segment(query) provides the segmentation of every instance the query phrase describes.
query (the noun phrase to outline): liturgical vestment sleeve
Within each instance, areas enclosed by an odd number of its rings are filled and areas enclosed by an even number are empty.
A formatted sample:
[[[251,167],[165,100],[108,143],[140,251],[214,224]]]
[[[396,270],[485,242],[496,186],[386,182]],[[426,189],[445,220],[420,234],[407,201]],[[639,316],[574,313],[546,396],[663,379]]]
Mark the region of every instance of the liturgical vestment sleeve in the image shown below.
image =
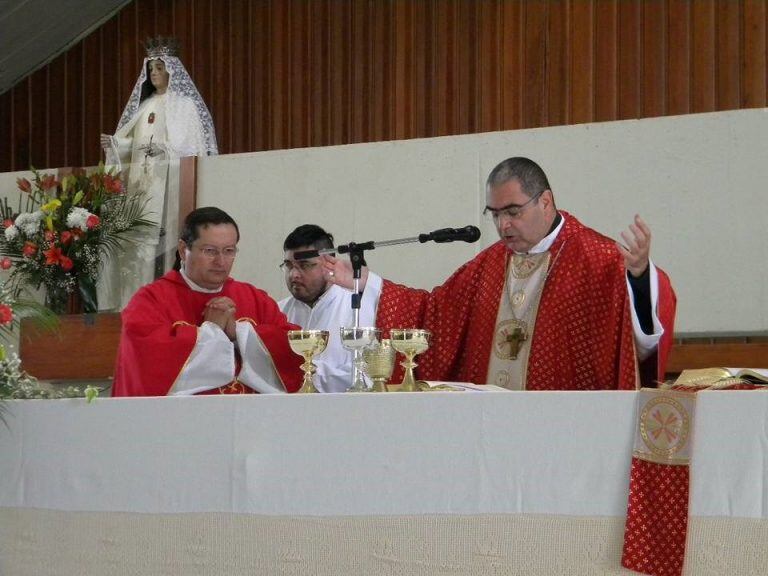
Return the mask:
[[[140,289],[122,313],[122,331],[113,386],[113,396],[158,396],[171,394],[181,375],[190,384],[176,387],[191,393],[210,391],[239,379],[240,375],[247,376],[242,383],[258,392],[275,391],[295,392],[301,386],[302,376],[300,365],[303,359],[290,350],[286,332],[297,327],[288,322],[273,300],[264,292],[248,284],[229,279],[218,294],[204,293],[192,291],[177,272],[170,272],[158,280]],[[217,326],[202,326],[206,302],[217,296],[229,296],[236,304],[238,342],[232,344]],[[258,348],[266,357],[255,360],[247,357],[249,349]],[[202,379],[189,372],[196,366],[204,367]],[[214,380],[206,384],[205,379],[209,374]],[[256,374],[263,377],[263,382],[257,382]]]

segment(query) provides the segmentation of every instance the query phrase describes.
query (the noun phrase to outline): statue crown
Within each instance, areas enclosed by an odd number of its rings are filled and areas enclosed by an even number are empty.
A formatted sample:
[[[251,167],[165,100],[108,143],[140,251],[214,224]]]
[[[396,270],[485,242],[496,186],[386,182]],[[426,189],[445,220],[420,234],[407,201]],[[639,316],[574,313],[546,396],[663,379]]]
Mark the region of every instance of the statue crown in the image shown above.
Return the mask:
[[[172,37],[157,36],[153,38],[148,38],[144,43],[146,51],[147,57],[152,58],[158,58],[164,56],[178,56],[180,48],[180,45],[177,39]]]

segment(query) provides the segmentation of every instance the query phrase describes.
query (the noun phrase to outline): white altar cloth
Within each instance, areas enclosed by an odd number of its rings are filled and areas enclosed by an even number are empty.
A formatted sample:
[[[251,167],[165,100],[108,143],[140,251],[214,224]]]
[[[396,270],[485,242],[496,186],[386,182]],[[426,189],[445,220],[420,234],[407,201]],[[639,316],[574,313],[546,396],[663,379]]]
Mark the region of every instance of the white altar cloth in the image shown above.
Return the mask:
[[[241,524],[275,536],[275,526],[293,525],[290,541],[324,526],[312,541],[357,527],[358,546],[371,551],[384,526],[406,535],[430,525],[430,537],[463,541],[452,554],[459,554],[460,545],[483,546],[468,536],[501,522],[499,539],[534,538],[542,522],[567,534],[585,529],[572,526],[582,518],[610,541],[585,560],[601,565],[584,568],[584,573],[624,573],[613,561],[622,538],[636,409],[635,392],[432,392],[416,393],[101,399],[90,405],[81,400],[8,402],[5,427],[0,423],[0,534],[16,542],[7,552],[0,551],[0,574],[24,574],[24,540],[51,523],[67,527],[76,519],[84,533],[104,531],[105,521],[113,533],[134,534],[122,524],[193,521],[207,537],[216,537],[225,525],[237,535]],[[691,531],[724,530],[722,522],[747,522],[754,538],[768,535],[768,395],[764,391],[700,392],[694,432],[691,514],[705,524],[693,522]],[[309,553],[304,559],[318,573],[347,573],[354,568],[327,551],[339,543],[334,538],[319,548],[328,565]],[[376,572],[380,557],[347,550],[361,571]],[[443,573],[431,566],[410,562],[409,574]],[[155,569],[146,557],[134,573]],[[71,565],[83,565],[83,575],[97,567],[79,560]],[[180,559],[178,573],[196,573]],[[527,535],[506,533],[523,523]],[[768,556],[750,558],[768,569]],[[582,550],[586,531],[573,549]],[[468,565],[483,567],[468,555]],[[92,556],[104,559],[101,547]],[[259,559],[266,557],[262,539]],[[722,546],[721,535],[709,535]],[[221,571],[220,560],[208,558]],[[282,551],[275,562],[286,561]]]

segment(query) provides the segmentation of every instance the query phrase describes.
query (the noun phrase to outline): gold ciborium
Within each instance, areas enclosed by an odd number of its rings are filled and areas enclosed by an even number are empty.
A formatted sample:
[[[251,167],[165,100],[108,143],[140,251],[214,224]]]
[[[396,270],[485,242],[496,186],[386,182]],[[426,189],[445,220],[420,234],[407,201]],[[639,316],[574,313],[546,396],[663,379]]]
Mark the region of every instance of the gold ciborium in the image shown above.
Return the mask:
[[[362,355],[363,351],[375,344],[380,340],[381,330],[373,327],[340,327],[340,336],[343,347],[348,350],[353,351],[354,356],[353,375],[352,384],[347,391],[352,392],[364,392],[368,391],[368,387],[363,375],[364,360]]]
[[[290,330],[288,333],[288,340],[292,351],[304,357],[304,362],[301,366],[304,372],[303,384],[297,393],[317,393],[318,391],[313,382],[313,375],[316,369],[312,361],[313,357],[325,350],[329,336],[329,332],[324,330]]]
[[[405,356],[405,361],[400,364],[405,370],[405,374],[399,391],[407,392],[418,391],[419,388],[414,377],[414,370],[417,365],[414,361],[415,356],[424,352],[429,348],[431,334],[428,330],[420,329],[392,329],[390,332],[391,343],[393,348]]]
[[[387,385],[392,374],[394,366],[395,356],[395,351],[389,339],[384,339],[363,351],[363,357],[366,372],[373,382],[371,391],[376,392],[388,392]]]

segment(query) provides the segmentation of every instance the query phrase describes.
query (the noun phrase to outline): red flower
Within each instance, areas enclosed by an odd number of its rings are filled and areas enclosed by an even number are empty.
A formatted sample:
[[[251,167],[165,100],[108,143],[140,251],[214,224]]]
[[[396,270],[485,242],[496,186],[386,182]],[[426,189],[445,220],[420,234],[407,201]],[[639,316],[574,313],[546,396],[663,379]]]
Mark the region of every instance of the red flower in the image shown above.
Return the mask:
[[[62,245],[67,245],[72,241],[73,237],[73,233],[69,231],[66,230],[61,232],[61,241]]]
[[[70,230],[72,237],[73,240],[79,240],[84,234],[84,233],[81,229],[77,228],[73,228]]]
[[[51,242],[55,241],[57,235],[55,231],[47,230],[46,230],[44,234],[46,241]]]
[[[14,220],[9,218],[2,221],[3,228],[7,228],[13,225],[14,225]]]
[[[20,190],[24,192],[28,193],[31,191],[32,187],[30,181],[25,178],[21,178],[17,179],[17,184]]]
[[[63,255],[61,249],[56,247],[52,247],[48,250],[43,252],[43,253],[46,258],[45,265],[54,265],[59,263]]]
[[[6,257],[1,260],[0,261],[0,266],[3,270],[7,270],[11,268],[12,264],[12,261],[7,257]]]
[[[0,304],[0,325],[7,325],[11,323],[13,319],[13,314],[12,309],[8,306],[4,304]]]
[[[65,272],[70,271],[73,267],[73,261],[68,257],[62,255],[60,258],[59,262],[61,267]]]
[[[41,186],[43,190],[47,190],[51,188],[55,188],[59,184],[53,175],[48,174],[43,177],[41,182]]]
[[[122,183],[119,178],[115,178],[107,173],[104,177],[104,185],[107,191],[117,194],[122,193]]]
[[[30,258],[34,256],[37,253],[38,247],[36,244],[30,241],[26,241],[22,249],[22,252],[25,257]]]
[[[86,228],[88,229],[92,229],[98,227],[100,223],[100,218],[96,215],[92,214],[87,218],[86,223]]]

